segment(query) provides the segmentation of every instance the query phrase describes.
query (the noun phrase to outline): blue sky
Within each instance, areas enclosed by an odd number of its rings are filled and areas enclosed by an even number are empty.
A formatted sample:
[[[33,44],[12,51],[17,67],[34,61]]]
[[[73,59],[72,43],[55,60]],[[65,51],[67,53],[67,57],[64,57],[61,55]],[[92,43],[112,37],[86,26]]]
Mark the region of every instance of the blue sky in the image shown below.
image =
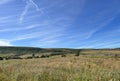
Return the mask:
[[[0,46],[30,46],[34,47],[51,48],[115,48],[120,47],[120,0],[0,0]]]

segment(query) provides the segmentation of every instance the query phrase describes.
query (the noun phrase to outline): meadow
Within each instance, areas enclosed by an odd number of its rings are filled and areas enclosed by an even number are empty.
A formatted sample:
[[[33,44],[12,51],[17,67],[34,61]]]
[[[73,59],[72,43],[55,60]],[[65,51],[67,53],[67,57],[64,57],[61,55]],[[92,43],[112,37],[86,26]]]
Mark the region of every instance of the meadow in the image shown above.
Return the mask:
[[[80,55],[81,56],[67,55],[66,57],[56,56],[51,57],[47,58],[42,58],[24,59],[18,59],[4,60],[0,61],[0,81],[120,81],[120,58],[114,57],[92,57]]]

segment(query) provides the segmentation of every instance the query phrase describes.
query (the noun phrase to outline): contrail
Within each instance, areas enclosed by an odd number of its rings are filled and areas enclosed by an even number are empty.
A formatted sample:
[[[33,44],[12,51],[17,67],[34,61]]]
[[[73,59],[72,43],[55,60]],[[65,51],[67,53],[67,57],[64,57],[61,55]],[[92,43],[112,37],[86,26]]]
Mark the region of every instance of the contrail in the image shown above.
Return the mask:
[[[36,10],[42,12],[40,13],[44,14],[43,10],[39,8],[39,7],[33,0],[29,0],[30,3],[34,6],[35,6]]]
[[[20,24],[24,19],[25,16],[28,11],[28,8],[29,10],[30,6],[34,6],[36,9],[36,11],[41,11],[39,12],[44,13],[33,0],[30,0],[26,1],[26,5],[23,11],[20,16],[19,20]],[[22,0],[24,1],[26,0],[24,0]]]
[[[40,9],[36,3],[32,0],[30,0],[28,1],[34,5],[32,6],[35,6],[37,11],[40,11]]]
[[[26,14],[30,6],[30,5],[27,1],[27,4],[24,9],[21,15],[20,14],[19,22],[21,23],[23,21],[24,17]]]

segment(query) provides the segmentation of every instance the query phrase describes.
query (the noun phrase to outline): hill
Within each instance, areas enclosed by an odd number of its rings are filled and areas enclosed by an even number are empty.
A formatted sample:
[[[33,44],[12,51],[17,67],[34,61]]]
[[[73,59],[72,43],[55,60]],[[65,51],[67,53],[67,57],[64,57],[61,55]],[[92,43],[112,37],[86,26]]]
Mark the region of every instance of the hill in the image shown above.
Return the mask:
[[[2,46],[0,48],[0,54],[13,54],[18,55],[29,54],[38,53],[36,54],[49,53],[57,53],[55,54],[59,53],[57,54],[62,53],[73,53],[77,50],[76,49],[72,49],[60,48],[42,48],[28,47],[14,47],[8,46],[10,47]]]
[[[18,56],[24,55],[39,54],[39,55],[42,54],[40,55],[45,54],[54,55],[69,54],[76,54],[78,51],[79,50],[80,54],[83,55],[92,55],[90,54],[95,55],[110,55],[119,54],[120,56],[120,48],[105,49],[74,49],[62,48],[44,48],[30,47],[20,47],[8,46],[10,47],[6,46],[8,47],[4,46],[1,46],[0,49],[0,55],[3,56],[15,55]]]

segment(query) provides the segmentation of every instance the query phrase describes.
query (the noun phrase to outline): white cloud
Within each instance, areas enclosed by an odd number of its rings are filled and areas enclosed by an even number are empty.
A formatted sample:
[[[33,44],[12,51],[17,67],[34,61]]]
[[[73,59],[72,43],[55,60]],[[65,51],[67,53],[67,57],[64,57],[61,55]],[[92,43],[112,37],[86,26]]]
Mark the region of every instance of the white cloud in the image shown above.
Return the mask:
[[[2,4],[6,4],[14,0],[0,0],[0,6]]]
[[[12,46],[11,42],[4,40],[0,40],[0,46]]]

